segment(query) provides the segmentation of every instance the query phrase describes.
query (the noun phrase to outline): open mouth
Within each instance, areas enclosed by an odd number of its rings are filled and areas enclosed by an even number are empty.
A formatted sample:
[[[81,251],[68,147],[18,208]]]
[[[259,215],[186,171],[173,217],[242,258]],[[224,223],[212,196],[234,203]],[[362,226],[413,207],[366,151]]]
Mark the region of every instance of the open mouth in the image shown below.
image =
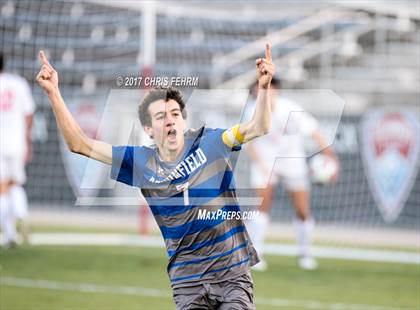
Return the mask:
[[[177,131],[174,129],[170,129],[172,130],[168,131],[168,140],[171,142],[176,141],[176,137]]]

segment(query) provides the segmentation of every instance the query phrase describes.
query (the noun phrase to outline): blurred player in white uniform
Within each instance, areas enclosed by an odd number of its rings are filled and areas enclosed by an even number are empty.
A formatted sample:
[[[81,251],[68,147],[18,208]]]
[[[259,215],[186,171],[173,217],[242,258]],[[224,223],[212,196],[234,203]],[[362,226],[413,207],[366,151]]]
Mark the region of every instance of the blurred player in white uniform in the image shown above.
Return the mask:
[[[0,162],[0,223],[3,234],[3,243],[7,246],[14,246],[18,242],[16,230],[16,223],[20,225],[23,241],[27,241],[27,237],[28,229],[24,221],[27,215],[27,197],[22,185],[26,182],[25,165],[31,159],[31,131],[33,115],[35,107],[34,101],[28,84],[24,78],[16,75],[4,72],[4,61],[3,56],[0,52]]]
[[[256,190],[258,195],[263,198],[262,204],[258,207],[259,215],[255,220],[249,223],[249,232],[256,248],[261,258],[264,239],[269,222],[269,213],[272,207],[273,196],[276,185],[280,183],[285,187],[296,213],[296,219],[294,223],[297,235],[298,255],[298,264],[303,269],[317,269],[317,263],[310,251],[311,238],[314,227],[314,221],[310,213],[310,181],[305,149],[305,140],[310,137],[317,143],[324,154],[338,160],[331,148],[328,147],[326,141],[318,130],[319,125],[316,119],[294,102],[286,98],[279,96],[280,83],[279,79],[272,79],[272,125],[269,134],[254,140],[246,149],[252,160],[251,167],[251,184]],[[255,270],[264,270],[268,267],[263,258],[260,263],[254,266]],[[253,111],[255,102],[247,105],[244,117],[249,118],[249,111]]]

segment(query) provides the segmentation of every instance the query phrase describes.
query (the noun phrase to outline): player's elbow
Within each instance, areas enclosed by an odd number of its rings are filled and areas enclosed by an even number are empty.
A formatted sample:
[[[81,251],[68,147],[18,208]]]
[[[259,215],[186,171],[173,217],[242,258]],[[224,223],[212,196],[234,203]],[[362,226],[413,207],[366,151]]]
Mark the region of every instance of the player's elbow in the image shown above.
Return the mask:
[[[82,155],[89,156],[90,151],[89,146],[89,144],[86,137],[81,137],[81,139],[76,141],[69,141],[67,144],[69,149],[72,153],[76,153]]]
[[[82,148],[80,144],[78,143],[68,143],[67,145],[69,150],[73,153],[81,154],[82,152]]]

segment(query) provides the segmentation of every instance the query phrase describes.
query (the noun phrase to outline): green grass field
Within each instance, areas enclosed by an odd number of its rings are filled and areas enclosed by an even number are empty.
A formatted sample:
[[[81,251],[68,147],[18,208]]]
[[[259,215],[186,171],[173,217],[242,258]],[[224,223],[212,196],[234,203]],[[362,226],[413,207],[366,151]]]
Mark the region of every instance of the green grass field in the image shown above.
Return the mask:
[[[166,272],[166,256],[163,249],[141,247],[53,246],[34,246],[15,249],[0,250],[1,277],[0,296],[0,309],[174,309],[169,282]],[[412,265],[334,260],[320,260],[320,269],[310,272],[304,272],[297,268],[293,258],[268,256],[269,270],[264,273],[253,273],[255,288],[254,292],[258,309],[386,309],[391,308],[418,309],[420,305],[420,271],[418,265]],[[33,280],[46,280],[37,283]]]

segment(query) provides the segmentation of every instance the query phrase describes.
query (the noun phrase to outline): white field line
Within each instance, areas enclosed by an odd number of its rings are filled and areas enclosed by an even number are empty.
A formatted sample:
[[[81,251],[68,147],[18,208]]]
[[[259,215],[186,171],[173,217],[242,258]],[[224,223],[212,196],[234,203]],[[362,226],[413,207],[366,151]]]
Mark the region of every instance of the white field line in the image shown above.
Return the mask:
[[[109,286],[86,283],[62,282],[46,280],[37,280],[25,278],[5,277],[0,277],[0,284],[6,286],[44,289],[90,293],[101,293],[139,296],[163,298],[172,298],[172,294],[168,290],[126,286]],[[274,298],[261,298],[255,298],[255,303],[263,306],[294,307],[308,309],[341,310],[389,310],[406,309],[404,308],[395,308],[380,306],[363,304],[331,303],[308,300],[298,300]]]
[[[312,246],[312,253],[315,257],[324,258],[367,261],[400,263],[413,264],[420,264],[420,253],[403,251],[377,250],[362,249],[352,248],[338,247],[316,246]],[[264,253],[273,255],[286,256],[297,256],[297,251],[296,246],[292,245],[278,244],[271,244],[273,243],[264,245]]]
[[[100,245],[107,246],[111,245],[118,246],[136,246],[159,247],[164,247],[164,243],[161,237],[157,236],[144,236],[121,234],[74,233],[36,233],[31,235],[31,245]],[[351,260],[384,262],[414,264],[420,265],[420,253],[416,252],[381,250],[375,250],[351,248],[339,247],[313,246],[312,251],[314,256],[320,258],[325,258]],[[278,244],[271,243],[265,245],[264,253],[272,255],[285,256],[296,256],[296,245]]]

